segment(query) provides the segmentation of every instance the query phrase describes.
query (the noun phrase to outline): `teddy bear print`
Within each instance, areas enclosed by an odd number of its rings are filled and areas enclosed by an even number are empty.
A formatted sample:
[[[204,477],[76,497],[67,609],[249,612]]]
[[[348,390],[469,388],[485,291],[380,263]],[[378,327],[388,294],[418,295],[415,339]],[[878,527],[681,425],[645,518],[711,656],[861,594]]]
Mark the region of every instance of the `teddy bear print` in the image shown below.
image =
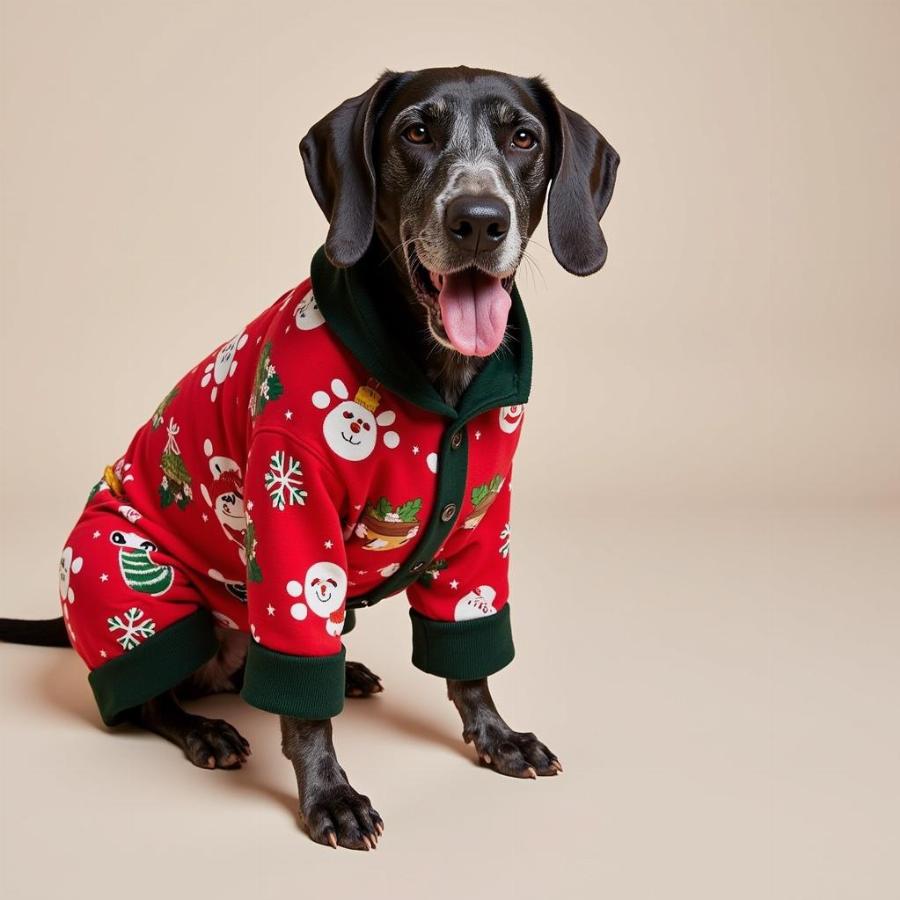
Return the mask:
[[[290,606],[290,614],[297,621],[306,620],[309,610],[325,621],[326,633],[333,637],[339,636],[343,630],[345,619],[344,601],[347,589],[347,575],[341,567],[328,561],[314,563],[307,571],[303,585],[298,581],[292,580],[287,583],[286,588],[288,595],[296,601]],[[305,603],[298,598],[305,597]]]
[[[519,427],[522,421],[524,414],[524,405],[518,404],[500,408],[499,415],[499,426],[502,432],[509,434],[514,433]]]
[[[376,416],[376,411],[381,401],[381,397],[373,383],[359,387],[353,400],[349,400],[349,392],[343,381],[334,378],[330,386],[333,394],[340,402],[326,416],[323,422],[323,434],[330,449],[338,456],[349,461],[362,461],[372,454],[377,444],[378,427],[388,427],[396,421],[396,413],[387,409]],[[313,405],[319,409],[327,409],[332,400],[327,392],[319,390],[314,393],[312,399]],[[394,449],[401,443],[397,431],[389,430],[382,435],[383,444],[389,449]]]
[[[496,590],[488,585],[481,585],[470,592],[460,599],[455,608],[454,617],[455,621],[465,621],[495,614],[497,611],[493,604],[496,597]]]
[[[59,568],[59,588],[61,601],[75,602],[75,593],[71,583],[71,578],[72,574],[78,574],[83,566],[83,557],[74,557],[74,552],[72,547],[67,546],[64,549],[60,559]]]
[[[323,324],[325,321],[312,291],[311,289],[299,302],[294,310],[294,318],[295,324],[298,330],[305,331],[313,330]]]
[[[234,375],[238,364],[235,358],[239,350],[243,348],[247,342],[249,336],[245,333],[240,333],[221,347],[213,361],[207,364],[200,382],[202,387],[206,387],[212,382],[211,397],[212,402],[216,400],[219,388],[230,377]]]
[[[214,454],[214,448],[210,439],[205,439],[203,450],[208,459],[210,471],[213,477],[212,490],[202,483],[200,489],[205,501],[213,510],[227,538],[238,546],[238,553],[242,562],[246,565],[246,555],[244,547],[247,524],[243,495],[242,472],[237,463],[229,457]]]

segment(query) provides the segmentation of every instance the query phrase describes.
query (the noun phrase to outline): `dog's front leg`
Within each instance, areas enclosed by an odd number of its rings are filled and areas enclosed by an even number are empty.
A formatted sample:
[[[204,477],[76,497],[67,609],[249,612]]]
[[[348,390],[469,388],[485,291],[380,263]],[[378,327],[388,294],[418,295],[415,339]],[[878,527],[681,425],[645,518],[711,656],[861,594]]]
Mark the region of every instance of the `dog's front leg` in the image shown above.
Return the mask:
[[[463,738],[468,743],[473,742],[481,762],[502,774],[518,777],[532,777],[554,775],[563,770],[556,755],[531,732],[515,732],[505,722],[499,714],[489,691],[487,678],[477,680],[461,681],[447,679],[448,695],[459,711],[463,724]]]
[[[362,795],[353,789],[337,759],[333,743],[331,720],[307,720],[281,715],[282,751],[294,766],[298,785],[301,816],[312,839],[323,844],[361,850],[374,849],[385,826],[381,817],[372,807],[368,797]]]

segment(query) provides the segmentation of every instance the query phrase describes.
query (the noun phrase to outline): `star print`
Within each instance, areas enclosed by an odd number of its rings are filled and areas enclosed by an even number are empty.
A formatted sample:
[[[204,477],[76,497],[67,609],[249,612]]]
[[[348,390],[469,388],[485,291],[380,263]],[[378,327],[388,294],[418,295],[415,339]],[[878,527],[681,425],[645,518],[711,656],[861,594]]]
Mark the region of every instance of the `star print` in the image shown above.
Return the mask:
[[[293,414],[292,410],[287,410],[284,414],[285,419],[288,421],[292,420]]]
[[[325,549],[332,549],[334,543],[330,540],[325,540],[324,545]]]
[[[416,455],[420,452],[420,448],[417,445],[412,447],[412,452],[415,456]]]
[[[476,430],[475,435],[476,440],[480,440],[480,438],[482,434],[480,431],[481,430]]]
[[[93,532],[93,538],[96,539],[100,537],[101,533],[99,530],[97,530]]]
[[[100,653],[101,657],[105,658],[107,657],[107,653],[105,650],[101,650]]]
[[[357,574],[360,575],[364,575],[368,573],[368,570],[357,570]]]
[[[100,581],[102,582],[106,582],[110,579],[107,573],[102,573],[100,576]]]
[[[354,509],[359,510],[363,509],[362,508],[362,505],[360,504],[354,506]]]
[[[454,590],[458,589],[459,585],[458,581],[454,579],[449,583],[452,590],[453,589]]]
[[[248,511],[252,511],[254,504],[252,500],[251,500],[246,504],[246,508]]]
[[[267,608],[268,615],[270,616],[274,616],[275,612],[275,608],[270,604]]]

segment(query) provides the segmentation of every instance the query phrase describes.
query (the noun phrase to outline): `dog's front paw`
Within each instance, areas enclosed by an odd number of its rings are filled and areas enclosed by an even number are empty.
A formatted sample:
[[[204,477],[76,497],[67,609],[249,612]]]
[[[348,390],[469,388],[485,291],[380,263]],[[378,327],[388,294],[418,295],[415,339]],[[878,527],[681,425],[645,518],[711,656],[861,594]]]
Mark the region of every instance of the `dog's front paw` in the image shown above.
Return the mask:
[[[319,843],[336,847],[368,851],[376,848],[378,839],[384,831],[384,824],[381,817],[371,804],[369,798],[356,792],[347,782],[317,787],[303,805],[302,814],[311,838]]]
[[[479,734],[467,733],[463,735],[467,743],[474,742],[481,763],[504,775],[523,778],[535,778],[539,776],[555,776],[562,771],[562,766],[554,753],[532,733],[520,733],[508,728],[501,728],[494,726],[486,729]]]
[[[346,676],[345,693],[347,697],[356,698],[367,697],[383,691],[383,687],[380,677],[374,673],[362,663],[351,661],[347,661],[345,665]]]

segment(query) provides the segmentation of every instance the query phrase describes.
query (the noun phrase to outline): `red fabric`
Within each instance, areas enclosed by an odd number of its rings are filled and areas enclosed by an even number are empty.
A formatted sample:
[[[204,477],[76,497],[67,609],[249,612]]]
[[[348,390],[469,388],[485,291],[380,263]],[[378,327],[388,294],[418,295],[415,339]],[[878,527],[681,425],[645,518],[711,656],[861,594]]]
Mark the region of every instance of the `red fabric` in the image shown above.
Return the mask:
[[[92,669],[127,650],[118,640],[123,634],[108,621],[135,608],[154,621],[155,633],[202,604],[217,613],[222,624],[247,630],[267,648],[294,655],[325,655],[339,652],[346,598],[366,594],[413,555],[434,507],[436,458],[446,421],[375,384],[324,323],[306,281],[286,295],[188,373],[135,436],[109,481],[94,495],[67,542],[61,565],[60,597],[78,649]],[[407,591],[411,604],[426,617],[448,621],[496,612],[506,603],[510,470],[520,432],[521,406],[486,412],[468,424],[468,476],[461,513],[429,573]],[[157,548],[120,566],[121,557],[143,540]],[[149,592],[161,566],[172,568],[172,578],[162,577],[158,596]],[[116,531],[128,534],[125,546],[112,540]],[[246,580],[248,605],[240,600]]]

